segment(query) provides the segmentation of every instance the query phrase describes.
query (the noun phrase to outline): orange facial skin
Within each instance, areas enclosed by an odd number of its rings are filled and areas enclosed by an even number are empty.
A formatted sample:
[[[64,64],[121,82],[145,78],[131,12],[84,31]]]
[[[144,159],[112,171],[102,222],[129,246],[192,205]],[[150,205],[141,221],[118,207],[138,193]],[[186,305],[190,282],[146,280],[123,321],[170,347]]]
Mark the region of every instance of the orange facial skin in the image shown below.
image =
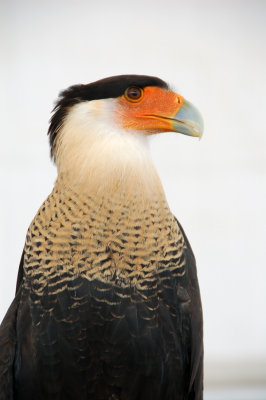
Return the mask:
[[[117,123],[121,124],[123,128],[128,129],[142,130],[148,134],[171,131],[174,131],[172,124],[173,124],[171,119],[175,116],[183,104],[184,98],[180,95],[169,90],[167,90],[157,87],[150,87],[152,86],[143,88],[142,97],[136,101],[131,101],[124,95],[117,99],[116,116],[117,114]]]

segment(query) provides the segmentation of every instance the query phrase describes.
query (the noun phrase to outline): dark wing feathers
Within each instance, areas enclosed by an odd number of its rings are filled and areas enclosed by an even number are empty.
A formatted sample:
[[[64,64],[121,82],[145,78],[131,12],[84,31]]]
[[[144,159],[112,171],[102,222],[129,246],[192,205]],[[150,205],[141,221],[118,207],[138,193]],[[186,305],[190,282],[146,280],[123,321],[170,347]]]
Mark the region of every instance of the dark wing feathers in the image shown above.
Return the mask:
[[[9,308],[2,322],[0,329],[0,393],[0,400],[13,400],[14,396],[14,369],[13,369],[17,339],[16,325],[17,311],[20,300],[20,296],[21,292],[19,291],[16,296]]]
[[[17,342],[17,313],[18,309],[21,299],[21,290],[20,286],[22,281],[23,275],[24,251],[23,251],[20,262],[17,280],[16,291],[16,295],[7,312],[1,324],[0,329],[0,400],[13,400],[14,396],[14,369],[15,357]]]
[[[187,285],[187,289],[191,304],[189,319],[190,319],[190,340],[191,346],[190,379],[189,389],[190,393],[189,400],[201,400],[203,395],[203,352],[204,354],[203,345],[203,330],[202,309],[199,285],[197,276],[196,261],[191,246],[181,225],[176,218],[176,221],[184,237],[187,250],[186,251],[186,268],[188,272],[189,281]]]
[[[23,250],[20,261],[18,272],[16,287],[16,293],[17,293],[19,289],[23,279],[24,271],[23,273],[24,257],[25,251]]]

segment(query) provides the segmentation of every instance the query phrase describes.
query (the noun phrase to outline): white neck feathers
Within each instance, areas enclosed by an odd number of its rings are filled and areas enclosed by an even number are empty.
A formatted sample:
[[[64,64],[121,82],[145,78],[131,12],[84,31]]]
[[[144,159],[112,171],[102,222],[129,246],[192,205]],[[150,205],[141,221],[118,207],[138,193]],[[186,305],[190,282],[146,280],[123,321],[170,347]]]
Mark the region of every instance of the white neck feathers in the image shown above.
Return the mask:
[[[118,191],[122,191],[134,194],[139,193],[145,196],[165,196],[157,173],[153,165],[148,148],[147,137],[138,132],[127,132],[115,123],[113,118],[115,99],[107,99],[80,103],[71,108],[58,135],[56,146],[56,160],[59,178],[63,177],[69,185],[78,187],[90,192],[104,193]]]

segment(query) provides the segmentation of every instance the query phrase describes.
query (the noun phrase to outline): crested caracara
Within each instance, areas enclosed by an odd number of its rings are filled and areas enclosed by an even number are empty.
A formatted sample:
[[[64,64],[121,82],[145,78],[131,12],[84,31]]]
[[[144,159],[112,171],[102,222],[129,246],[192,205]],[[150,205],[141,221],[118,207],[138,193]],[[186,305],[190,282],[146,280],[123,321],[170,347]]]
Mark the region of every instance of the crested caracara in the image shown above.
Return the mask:
[[[0,400],[201,400],[203,388],[203,356],[201,303],[194,255],[182,228],[170,210],[161,183],[148,151],[147,142],[151,134],[172,131],[197,137],[202,134],[203,125],[200,115],[195,108],[180,95],[172,91],[164,81],[155,77],[136,75],[122,75],[87,84],[73,86],[61,93],[53,112],[48,131],[52,157],[57,164],[58,176],[52,192],[42,205],[29,227],[19,268],[16,296],[3,321],[0,330]]]

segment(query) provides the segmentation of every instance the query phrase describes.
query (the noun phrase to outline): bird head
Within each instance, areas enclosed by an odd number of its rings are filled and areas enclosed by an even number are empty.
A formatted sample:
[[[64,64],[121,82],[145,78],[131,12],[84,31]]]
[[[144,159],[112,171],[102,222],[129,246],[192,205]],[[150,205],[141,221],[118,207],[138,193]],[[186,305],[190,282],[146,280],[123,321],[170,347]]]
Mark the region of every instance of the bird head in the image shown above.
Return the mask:
[[[48,133],[50,138],[51,154],[60,170],[70,169],[75,163],[80,171],[85,168],[84,163],[86,159],[87,169],[92,170],[92,165],[88,166],[94,159],[94,168],[97,163],[103,165],[105,161],[109,166],[116,161],[135,159],[140,164],[143,144],[148,136],[156,133],[172,131],[191,136],[201,137],[203,129],[203,122],[199,113],[193,105],[184,99],[184,97],[170,89],[167,83],[158,78],[140,75],[123,75],[106,78],[86,85],[75,85],[60,93],[59,99],[55,106]]]

